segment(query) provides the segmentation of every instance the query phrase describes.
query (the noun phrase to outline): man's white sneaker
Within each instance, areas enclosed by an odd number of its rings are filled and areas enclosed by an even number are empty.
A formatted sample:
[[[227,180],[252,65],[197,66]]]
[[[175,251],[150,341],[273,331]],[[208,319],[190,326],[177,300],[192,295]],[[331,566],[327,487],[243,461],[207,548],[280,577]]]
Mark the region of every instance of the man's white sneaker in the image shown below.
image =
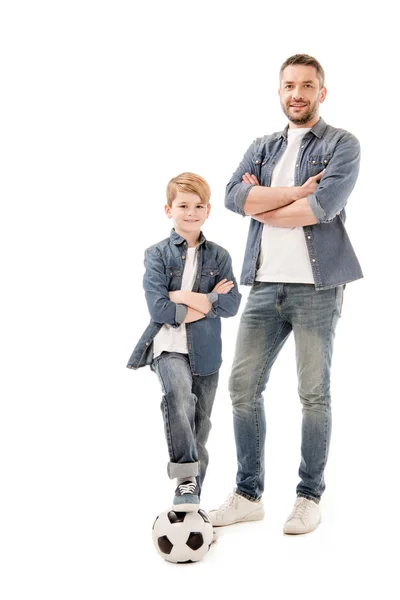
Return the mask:
[[[216,527],[230,525],[235,523],[262,520],[264,517],[264,509],[262,501],[250,501],[235,492],[229,495],[227,500],[219,509],[209,511],[208,514],[211,520],[212,525]]]
[[[285,534],[302,534],[310,532],[316,529],[321,520],[321,513],[318,503],[303,497],[298,497],[296,501],[292,512],[285,524],[283,530]]]

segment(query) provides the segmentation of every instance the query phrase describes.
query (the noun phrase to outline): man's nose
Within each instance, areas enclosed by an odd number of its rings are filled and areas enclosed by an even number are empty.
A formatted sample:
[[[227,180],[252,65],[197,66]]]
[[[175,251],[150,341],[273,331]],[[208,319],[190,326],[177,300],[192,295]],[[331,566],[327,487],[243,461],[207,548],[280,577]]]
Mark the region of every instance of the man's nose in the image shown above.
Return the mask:
[[[303,96],[301,88],[294,88],[293,93],[293,99],[298,100],[299,100],[303,98]]]

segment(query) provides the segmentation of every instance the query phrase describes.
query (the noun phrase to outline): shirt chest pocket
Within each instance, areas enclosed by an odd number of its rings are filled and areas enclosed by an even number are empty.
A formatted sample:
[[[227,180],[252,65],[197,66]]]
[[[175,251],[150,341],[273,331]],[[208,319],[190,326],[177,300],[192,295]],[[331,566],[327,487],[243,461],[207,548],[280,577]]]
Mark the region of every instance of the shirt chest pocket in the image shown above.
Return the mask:
[[[268,162],[270,157],[265,154],[261,152],[257,152],[253,154],[252,161],[252,174],[256,175],[257,178],[260,184],[264,182],[262,180],[265,173]]]
[[[219,267],[216,265],[209,264],[211,265],[203,265],[201,270],[200,289],[200,293],[207,293],[211,291],[219,281]]]
[[[178,267],[172,266],[166,266],[166,271],[167,283],[169,291],[176,291],[181,289],[183,269]]]
[[[322,155],[312,155],[308,157],[307,167],[307,171],[308,177],[315,176],[327,167],[333,154],[324,154]]]

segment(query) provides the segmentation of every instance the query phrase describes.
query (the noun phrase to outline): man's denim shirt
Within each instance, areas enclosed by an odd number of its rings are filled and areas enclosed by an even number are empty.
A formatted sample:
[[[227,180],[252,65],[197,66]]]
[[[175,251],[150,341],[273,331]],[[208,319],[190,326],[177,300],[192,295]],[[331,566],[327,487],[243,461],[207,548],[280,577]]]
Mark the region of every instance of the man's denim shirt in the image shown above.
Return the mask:
[[[242,298],[232,271],[231,257],[227,251],[213,242],[207,241],[201,232],[197,253],[197,271],[192,291],[209,294],[218,282],[225,278],[233,281],[234,286],[228,294],[213,293],[209,296],[212,306],[205,318],[186,324],[188,352],[191,369],[194,375],[207,375],[216,372],[222,364],[221,324],[220,317],[230,317],[236,315]],[[172,230],[170,237],[145,250],[145,273],[143,283],[151,320],[130,357],[127,367],[136,369],[152,362],[153,350],[153,339],[165,323],[177,328],[184,320],[187,313],[186,305],[173,303],[169,298],[168,292],[181,289],[185,257],[188,245],[185,239]]]
[[[345,229],[345,206],[349,196],[355,185],[359,171],[360,149],[358,140],[347,131],[329,126],[320,118],[311,130],[305,134],[299,152],[296,164],[294,186],[301,186],[311,176],[325,170],[316,192],[308,196],[308,201],[318,224],[303,227],[316,289],[324,289],[334,287],[363,277],[362,271]],[[255,175],[262,186],[270,186],[273,169],[287,147],[287,126],[284,131],[256,139],[250,146],[226,188],[225,207],[245,217],[244,206],[252,184],[242,183],[242,177],[246,171]],[[254,283],[259,257],[263,226],[261,222],[251,218],[240,283],[248,286]]]

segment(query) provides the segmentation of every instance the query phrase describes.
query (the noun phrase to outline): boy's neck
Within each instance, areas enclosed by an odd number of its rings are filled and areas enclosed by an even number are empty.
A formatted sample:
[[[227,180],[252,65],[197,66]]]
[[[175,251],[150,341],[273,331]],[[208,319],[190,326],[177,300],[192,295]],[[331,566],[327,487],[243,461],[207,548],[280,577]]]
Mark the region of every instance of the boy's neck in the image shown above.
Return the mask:
[[[187,241],[188,245],[188,247],[195,247],[198,245],[200,238],[201,231],[200,230],[188,233],[189,232],[181,232],[179,229],[175,228],[176,233],[177,233]]]

